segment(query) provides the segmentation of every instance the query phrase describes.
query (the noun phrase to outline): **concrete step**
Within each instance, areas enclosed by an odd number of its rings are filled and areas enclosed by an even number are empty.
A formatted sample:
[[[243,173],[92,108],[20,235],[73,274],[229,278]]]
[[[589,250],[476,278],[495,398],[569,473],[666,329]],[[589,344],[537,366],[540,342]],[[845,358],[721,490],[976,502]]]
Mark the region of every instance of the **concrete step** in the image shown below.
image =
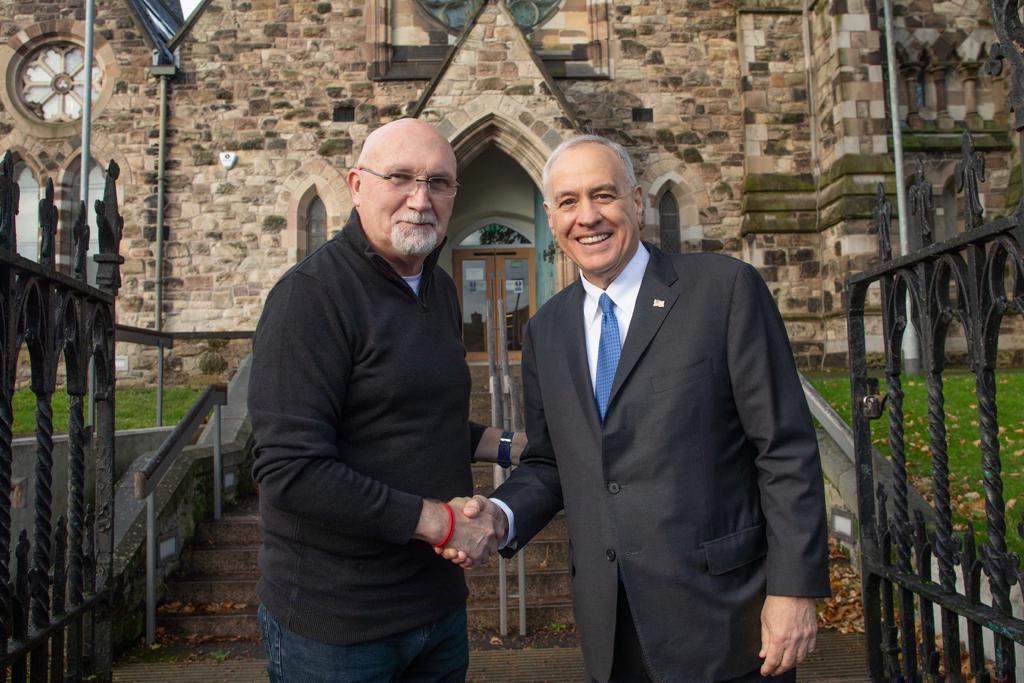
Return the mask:
[[[262,536],[258,524],[258,516],[254,514],[240,514],[236,515],[224,515],[220,521],[203,522],[197,526],[194,544],[198,547],[233,545],[259,545],[262,541]]]
[[[250,574],[205,577],[181,578],[174,577],[167,582],[164,602],[176,602],[198,604],[225,602],[255,604],[257,600],[256,591],[257,575]]]
[[[182,637],[199,636],[227,638],[260,639],[260,633],[257,612],[258,605],[250,602],[244,609],[214,614],[158,614],[157,625],[165,630],[168,634]]]
[[[526,573],[526,593],[528,597],[569,599],[571,586],[568,570],[563,568],[555,569],[540,569],[534,568]],[[500,582],[497,568],[490,570],[478,568],[466,572],[465,576],[470,592],[470,603],[475,604],[499,598]],[[515,594],[518,590],[518,575],[509,570],[506,587],[509,595]]]
[[[528,570],[537,569],[568,569],[568,542],[564,539],[551,539],[540,537],[531,541],[522,552],[525,552],[525,563]],[[518,562],[513,557],[509,562],[509,566],[513,567]]]
[[[196,605],[221,602],[244,603],[257,603],[256,588],[258,576],[254,574],[227,574],[209,576],[175,577],[167,582],[164,603],[177,602]],[[571,584],[567,568],[562,567],[554,568],[542,568],[532,567],[527,572],[526,589],[527,595],[542,598],[556,597],[568,599]],[[465,576],[470,592],[470,603],[498,598],[500,589],[499,572],[496,563],[490,562],[486,565],[466,572]],[[511,595],[518,591],[518,575],[515,561],[508,563],[507,589]]]
[[[178,577],[194,578],[198,577],[247,575],[254,577],[258,575],[257,555],[260,545],[240,545],[234,546],[194,547],[185,550],[182,556],[181,568],[177,574]]]
[[[255,603],[257,578],[253,576],[227,576],[189,578],[169,581],[163,603],[178,602],[196,605],[221,602],[244,603]],[[526,589],[527,595],[542,598],[569,598],[571,585],[568,571],[563,569],[533,569],[527,574]],[[500,593],[500,584],[497,570],[489,571],[480,569],[466,573],[466,579],[470,592],[470,603],[497,599]],[[507,582],[508,595],[514,595],[518,590],[517,573],[509,572]]]
[[[177,577],[186,578],[235,576],[242,575],[254,577],[258,575],[257,555],[259,548],[258,544],[245,546],[197,547],[188,548],[183,554],[181,567]],[[565,569],[568,565],[568,543],[563,539],[552,539],[540,538],[531,542],[525,550],[526,566],[530,569]],[[509,561],[510,571],[515,571],[516,560]]]
[[[567,599],[534,599],[527,598],[526,605],[527,628],[528,632],[544,629],[556,624],[560,627],[575,625],[571,600]],[[498,599],[469,605],[467,612],[469,629],[497,629],[500,625],[500,609]],[[514,632],[518,627],[519,613],[518,600],[511,597],[508,602],[508,616],[510,628]]]
[[[243,609],[214,614],[159,614],[157,624],[169,634],[184,637],[196,636],[255,639],[260,638],[256,604],[249,604]],[[571,601],[567,599],[535,600],[527,599],[527,630],[536,630],[549,627],[553,624],[566,625],[574,624]],[[470,605],[468,609],[468,626],[474,629],[497,629],[500,624],[499,602],[495,599]],[[514,630],[518,622],[518,600],[509,598],[509,622]]]

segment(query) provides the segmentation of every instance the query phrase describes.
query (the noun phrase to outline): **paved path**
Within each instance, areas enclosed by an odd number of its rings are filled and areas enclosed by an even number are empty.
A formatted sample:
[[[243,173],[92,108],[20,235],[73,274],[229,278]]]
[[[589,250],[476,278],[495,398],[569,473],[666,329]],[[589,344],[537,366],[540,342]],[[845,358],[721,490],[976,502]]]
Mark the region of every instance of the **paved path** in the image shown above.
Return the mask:
[[[551,648],[544,649],[472,651],[468,681],[476,683],[557,683],[581,681],[583,677],[582,657],[578,648]],[[263,660],[236,659],[217,662],[126,664],[115,669],[114,681],[120,683],[209,683],[267,683]],[[863,641],[860,636],[841,635],[830,631],[822,631],[819,636],[817,650],[800,668],[797,679],[802,683],[865,683],[869,682],[864,665]]]

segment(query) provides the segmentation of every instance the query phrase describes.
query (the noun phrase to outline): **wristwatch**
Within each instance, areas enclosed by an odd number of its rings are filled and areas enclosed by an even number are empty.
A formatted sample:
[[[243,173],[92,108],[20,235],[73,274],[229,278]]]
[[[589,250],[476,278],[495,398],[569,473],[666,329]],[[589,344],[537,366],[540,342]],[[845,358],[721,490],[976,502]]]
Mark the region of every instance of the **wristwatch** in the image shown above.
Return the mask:
[[[499,439],[497,460],[497,464],[503,468],[509,468],[511,465],[511,446],[514,433],[510,431],[504,431]]]

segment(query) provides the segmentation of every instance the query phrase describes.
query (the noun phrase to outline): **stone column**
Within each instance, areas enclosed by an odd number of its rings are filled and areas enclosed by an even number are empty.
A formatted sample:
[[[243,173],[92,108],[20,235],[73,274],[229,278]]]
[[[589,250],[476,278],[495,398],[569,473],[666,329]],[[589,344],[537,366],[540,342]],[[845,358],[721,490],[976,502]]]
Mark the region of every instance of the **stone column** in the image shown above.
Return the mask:
[[[936,125],[939,129],[944,131],[953,130],[954,126],[954,122],[948,111],[948,98],[946,80],[946,75],[949,69],[949,65],[945,64],[936,64],[928,69],[934,85],[936,96],[935,108],[936,112]]]
[[[906,122],[909,128],[918,128],[922,126],[923,120],[918,112],[917,86],[918,82],[918,76],[921,66],[918,62],[908,62],[900,65],[900,69],[904,80],[906,97],[905,99],[907,106],[907,117]]]
[[[983,126],[983,121],[977,110],[977,84],[980,62],[964,62],[959,65],[958,70],[962,81],[963,87],[965,110],[965,123],[969,129],[976,130]]]
[[[376,78],[383,77],[390,67],[392,52],[389,39],[390,33],[390,18],[388,10],[389,3],[372,2],[368,4],[370,11],[367,20],[367,41],[362,50],[364,58],[370,62],[370,76]]]

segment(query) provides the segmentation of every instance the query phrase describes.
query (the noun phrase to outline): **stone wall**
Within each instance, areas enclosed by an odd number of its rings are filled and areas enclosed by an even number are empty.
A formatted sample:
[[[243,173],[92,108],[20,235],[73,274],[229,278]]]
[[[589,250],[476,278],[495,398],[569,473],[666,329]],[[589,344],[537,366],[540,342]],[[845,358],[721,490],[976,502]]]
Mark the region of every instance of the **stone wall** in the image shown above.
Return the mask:
[[[778,300],[802,365],[845,360],[844,277],[877,261],[871,213],[878,182],[894,192],[894,167],[890,161],[879,18],[866,0],[739,0],[719,4],[701,0],[625,0],[612,4],[565,0],[552,20],[523,34],[502,4],[488,3],[477,25],[461,42],[409,0],[211,0],[180,45],[180,72],[170,81],[165,257],[164,328],[173,331],[252,330],[273,282],[309,251],[304,216],[315,196],[325,204],[329,235],[342,227],[352,207],[344,178],[369,131],[409,113],[433,122],[453,142],[463,167],[492,145],[517,160],[536,185],[547,154],[575,130],[600,132],[628,146],[646,195],[644,237],[659,240],[659,200],[670,192],[678,204],[682,249],[724,252],[754,262]],[[988,181],[981,189],[988,216],[1008,211],[1022,195],[1015,160],[1019,155],[1001,112],[1006,82],[977,72],[992,34],[983,0],[960,6],[928,0],[911,5],[896,3],[901,74],[913,72],[923,49],[931,61],[923,73],[924,105],[910,112],[907,79],[902,83],[908,165],[924,157],[940,222],[963,208],[946,190],[959,152],[958,126],[969,125],[986,154]],[[119,322],[145,328],[154,325],[158,79],[150,74],[151,48],[125,0],[97,0],[97,58],[107,68],[93,127],[94,157],[122,165],[120,188],[125,225]],[[56,179],[66,228],[79,139],[73,128],[48,128],[22,115],[6,93],[0,99],[0,149],[12,149],[36,171]],[[10,0],[0,5],[0,66],[6,67],[41,36],[84,37],[82,8],[62,0]],[[199,341],[176,349],[168,368],[177,377],[199,373],[209,346]],[[134,380],[151,378],[154,358],[122,344]],[[218,162],[221,152],[237,153],[237,165],[227,170]],[[233,343],[225,352],[229,368],[246,345]],[[564,260],[556,268],[562,285],[575,275]],[[62,234],[60,264],[70,263],[70,241]],[[1023,337],[1011,329],[1008,344]]]

